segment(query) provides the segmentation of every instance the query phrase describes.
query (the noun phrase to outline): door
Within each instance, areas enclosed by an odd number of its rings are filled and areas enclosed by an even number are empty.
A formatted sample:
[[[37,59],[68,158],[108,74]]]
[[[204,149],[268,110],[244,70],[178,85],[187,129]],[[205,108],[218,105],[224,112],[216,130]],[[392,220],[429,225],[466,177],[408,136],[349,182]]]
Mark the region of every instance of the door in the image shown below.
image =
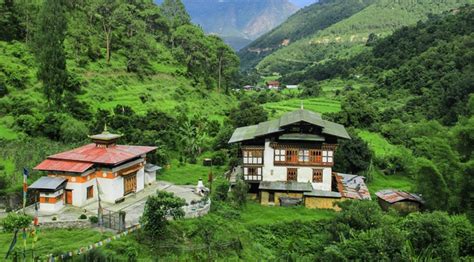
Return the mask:
[[[66,194],[66,204],[72,204],[73,198],[72,190],[65,190]]]
[[[136,173],[134,173],[124,177],[124,195],[126,195],[130,193],[136,192],[137,183],[136,180]]]

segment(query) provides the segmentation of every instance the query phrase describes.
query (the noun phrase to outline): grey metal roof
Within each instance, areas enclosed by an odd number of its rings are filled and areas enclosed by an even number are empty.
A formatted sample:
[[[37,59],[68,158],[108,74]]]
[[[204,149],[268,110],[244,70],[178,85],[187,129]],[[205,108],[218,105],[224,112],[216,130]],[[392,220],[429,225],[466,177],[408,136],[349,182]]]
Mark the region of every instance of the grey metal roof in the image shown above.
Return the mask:
[[[41,177],[31,185],[30,184],[29,188],[32,189],[55,190],[60,189],[60,188],[66,180],[65,178],[51,177],[44,176],[42,177]]]
[[[290,133],[288,134],[284,134],[279,137],[280,140],[302,141],[318,141],[322,142],[325,141],[325,137],[314,134],[308,134],[294,133]]]
[[[312,185],[309,183],[298,182],[292,181],[288,182],[282,181],[262,181],[261,183],[260,181],[259,189],[267,190],[284,191],[297,191],[299,192],[312,191]]]
[[[386,190],[382,190],[375,193],[377,197],[378,197],[392,204],[401,201],[413,201],[418,202],[424,204],[423,200],[420,196],[416,194],[398,190],[394,189],[384,189]]]
[[[159,170],[163,169],[162,168],[162,167],[148,163],[148,164],[145,165],[145,171],[147,172],[151,172]]]
[[[350,139],[350,137],[345,129],[342,125],[325,120],[322,119],[320,114],[306,110],[300,109],[283,115],[280,118],[268,121],[262,122],[257,125],[255,125],[237,128],[228,143],[232,143],[255,139],[257,137],[283,131],[282,127],[301,122],[306,122],[317,126],[322,127],[322,133],[346,139]]]
[[[356,199],[371,200],[371,197],[368,188],[365,183],[365,177],[357,175],[338,173],[335,174],[339,177],[343,187],[343,192],[341,192],[343,196],[347,198]]]
[[[313,190],[310,192],[304,192],[304,195],[307,196],[325,197],[330,198],[341,198],[341,194],[339,192],[329,191],[317,190]]]

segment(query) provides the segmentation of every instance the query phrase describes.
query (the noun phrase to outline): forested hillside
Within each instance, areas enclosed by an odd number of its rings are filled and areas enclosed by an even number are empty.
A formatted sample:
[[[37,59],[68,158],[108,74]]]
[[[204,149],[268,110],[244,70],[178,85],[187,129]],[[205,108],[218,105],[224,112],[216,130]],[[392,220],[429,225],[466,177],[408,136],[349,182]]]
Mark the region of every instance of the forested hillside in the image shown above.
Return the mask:
[[[373,0],[356,1],[334,0],[323,0],[302,9],[290,17],[283,23],[274,29],[260,37],[247,46],[238,53],[241,60],[241,65],[243,69],[250,69],[256,65],[263,58],[279,49],[300,39],[313,34],[328,27],[333,24],[351,16],[375,1]]]
[[[125,134],[124,143],[158,145],[162,150],[155,155],[158,162],[166,161],[175,151],[180,135],[175,130],[182,126],[188,127],[182,133],[194,139],[186,141],[196,145],[194,151],[208,143],[210,135],[218,131],[226,109],[234,104],[234,100],[226,95],[236,79],[239,61],[232,49],[216,36],[206,36],[200,28],[191,24],[189,16],[180,1],[166,1],[159,7],[151,1],[69,1],[55,0],[35,1],[7,1],[0,1],[0,139],[3,143],[0,164],[2,168],[1,177],[7,181],[1,191],[17,185],[18,180],[9,181],[8,177],[13,175],[12,171],[35,165],[48,154],[84,142],[89,134],[101,131],[106,122],[112,130]],[[184,124],[192,120],[201,123],[200,127]]]
[[[308,66],[317,63],[321,63],[329,59],[354,56],[364,50],[364,45],[371,34],[380,37],[387,36],[395,30],[404,26],[416,24],[419,20],[426,20],[430,14],[438,14],[461,6],[467,3],[472,3],[472,0],[460,0],[441,1],[435,2],[427,0],[415,1],[407,0],[395,1],[377,0],[362,10],[338,22],[331,25],[323,30],[310,34],[288,46],[280,49],[278,51],[267,56],[256,66],[259,71],[265,73],[278,72],[282,74],[303,70]]]

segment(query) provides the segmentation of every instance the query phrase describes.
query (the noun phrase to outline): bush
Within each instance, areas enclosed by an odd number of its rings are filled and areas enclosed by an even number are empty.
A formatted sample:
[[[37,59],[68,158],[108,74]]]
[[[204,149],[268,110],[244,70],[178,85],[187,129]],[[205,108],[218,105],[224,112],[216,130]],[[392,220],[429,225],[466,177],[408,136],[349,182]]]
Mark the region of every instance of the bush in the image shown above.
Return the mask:
[[[100,221],[99,220],[97,216],[90,216],[89,219],[90,222],[94,224],[96,224]]]
[[[82,213],[79,217],[79,219],[87,219],[87,215],[83,214]]]
[[[212,164],[216,166],[221,166],[225,165],[228,159],[227,152],[226,150],[220,150],[218,151],[213,153],[212,157]]]
[[[8,213],[7,217],[2,220],[1,223],[3,227],[3,230],[7,232],[13,232],[20,229],[29,227],[32,221],[33,220],[31,216],[26,215],[19,213],[9,212],[11,213]]]

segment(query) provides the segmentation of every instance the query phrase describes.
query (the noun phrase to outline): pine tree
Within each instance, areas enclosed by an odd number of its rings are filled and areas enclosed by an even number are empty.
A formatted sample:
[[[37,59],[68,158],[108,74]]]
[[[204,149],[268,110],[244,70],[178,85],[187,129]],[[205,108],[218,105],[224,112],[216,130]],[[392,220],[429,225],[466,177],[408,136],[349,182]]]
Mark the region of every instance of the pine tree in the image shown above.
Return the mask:
[[[43,92],[48,101],[48,105],[53,105],[61,108],[63,95],[67,84],[68,75],[66,67],[66,60],[63,42],[66,36],[67,22],[64,12],[64,8],[62,0],[45,0],[38,16],[38,23],[34,38],[35,42],[34,44],[37,60],[39,66],[38,71],[38,78],[43,82]]]

